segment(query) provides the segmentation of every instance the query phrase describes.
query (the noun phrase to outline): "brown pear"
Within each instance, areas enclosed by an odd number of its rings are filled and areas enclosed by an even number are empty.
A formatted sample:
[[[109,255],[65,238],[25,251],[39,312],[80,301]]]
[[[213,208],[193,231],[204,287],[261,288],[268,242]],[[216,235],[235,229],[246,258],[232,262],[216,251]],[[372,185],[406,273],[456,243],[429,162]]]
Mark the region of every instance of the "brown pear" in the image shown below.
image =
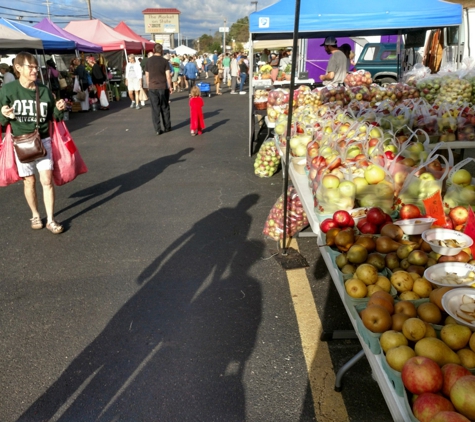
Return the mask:
[[[433,250],[432,249],[429,243],[423,240],[419,248],[425,252],[429,253]]]
[[[407,271],[407,269],[408,269],[410,265],[407,259],[407,258],[400,260],[400,266],[403,270]]]
[[[367,258],[368,254],[367,250],[361,245],[352,245],[348,251],[347,254],[347,258],[350,263],[355,264],[361,264],[365,262]]]
[[[383,271],[386,266],[385,263],[385,257],[382,255],[378,253],[370,253],[367,258],[366,263],[373,265],[378,271],[379,272]]]
[[[418,249],[421,247],[423,240],[421,236],[422,235],[410,235],[409,237],[409,241],[416,244],[416,248]]]
[[[404,233],[400,226],[392,224],[385,224],[387,225],[383,226],[380,232],[381,236],[387,236],[394,240],[398,241],[403,238]]]
[[[368,251],[368,252],[372,252],[376,249],[376,245],[375,241],[372,236],[368,236],[364,235],[363,236],[359,236],[356,240],[355,244],[359,244],[365,247]]]
[[[424,266],[426,265],[429,258],[426,252],[425,252],[421,250],[413,250],[409,255],[407,258],[410,264],[413,265],[420,266]]]
[[[400,244],[389,237],[387,236],[382,236],[376,239],[376,251],[383,254],[387,254],[391,252],[395,252],[399,248]]]
[[[342,230],[339,228],[331,228],[326,234],[326,245],[329,246],[334,246],[335,244],[335,239],[336,235]]]
[[[390,252],[392,253],[388,253],[385,257],[385,261],[386,267],[392,270],[399,267],[399,260],[396,253],[394,252]]]
[[[343,230],[338,233],[335,238],[335,244],[338,249],[343,252],[347,252],[355,242],[355,236],[354,232],[351,228],[350,230]]]
[[[415,273],[422,277],[424,273],[425,269],[425,267],[416,265],[409,265],[406,270],[407,272],[411,273]]]
[[[348,260],[346,256],[346,253],[342,253],[335,258],[335,262],[338,268],[343,268],[347,263],[348,265]]]
[[[402,260],[408,258],[409,254],[415,249],[415,244],[409,244],[411,245],[404,244],[406,245],[400,245],[396,252],[399,259]]]

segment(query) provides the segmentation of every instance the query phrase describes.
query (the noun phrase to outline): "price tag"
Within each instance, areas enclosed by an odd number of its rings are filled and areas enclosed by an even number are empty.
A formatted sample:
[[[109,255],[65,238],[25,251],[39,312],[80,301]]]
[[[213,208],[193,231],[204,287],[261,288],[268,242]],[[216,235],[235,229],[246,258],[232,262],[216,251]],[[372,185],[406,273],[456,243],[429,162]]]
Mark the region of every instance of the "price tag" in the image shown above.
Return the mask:
[[[465,226],[464,233],[469,236],[473,239],[475,239],[475,214],[470,206],[468,207],[469,215]],[[475,257],[475,243],[469,248],[471,249],[472,257]]]
[[[426,212],[426,217],[431,217],[436,219],[435,225],[443,226],[446,221],[444,209],[440,190],[439,190],[431,196],[423,200],[424,205]]]

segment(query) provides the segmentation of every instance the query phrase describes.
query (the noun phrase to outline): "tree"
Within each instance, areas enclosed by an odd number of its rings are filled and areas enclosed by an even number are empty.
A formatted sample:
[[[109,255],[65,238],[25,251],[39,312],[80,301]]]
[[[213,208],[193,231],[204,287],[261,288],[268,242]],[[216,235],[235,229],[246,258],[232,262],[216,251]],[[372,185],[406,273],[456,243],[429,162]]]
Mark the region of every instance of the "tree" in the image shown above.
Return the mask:
[[[249,20],[247,16],[246,17],[239,19],[234,23],[230,27],[229,34],[229,38],[233,39],[237,42],[247,42],[249,39]]]
[[[246,17],[239,19],[229,27],[229,33],[226,34],[226,42],[229,46],[233,38],[235,41],[235,50],[243,50],[242,44],[247,42],[249,39],[249,20],[247,16]],[[215,49],[220,54],[223,49],[222,45],[223,39],[223,34],[217,31],[214,35],[204,34],[199,37],[199,48],[200,52],[214,52]],[[197,48],[197,43],[195,40],[195,45]]]

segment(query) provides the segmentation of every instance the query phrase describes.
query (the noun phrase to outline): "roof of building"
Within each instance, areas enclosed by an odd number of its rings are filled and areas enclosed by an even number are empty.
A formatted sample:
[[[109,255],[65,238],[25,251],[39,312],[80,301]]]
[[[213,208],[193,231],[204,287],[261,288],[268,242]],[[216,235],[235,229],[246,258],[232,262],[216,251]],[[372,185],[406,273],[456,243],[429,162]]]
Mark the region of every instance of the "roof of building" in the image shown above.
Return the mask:
[[[178,9],[174,8],[148,8],[144,10],[141,12],[144,14],[181,14],[181,13]]]

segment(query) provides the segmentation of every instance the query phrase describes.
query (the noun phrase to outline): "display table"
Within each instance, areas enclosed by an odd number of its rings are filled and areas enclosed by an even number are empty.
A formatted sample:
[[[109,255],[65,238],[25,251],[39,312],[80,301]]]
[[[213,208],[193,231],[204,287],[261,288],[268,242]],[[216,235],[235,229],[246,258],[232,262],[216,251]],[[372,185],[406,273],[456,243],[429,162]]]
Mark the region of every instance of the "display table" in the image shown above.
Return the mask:
[[[405,422],[411,420],[406,409],[403,397],[397,395],[392,384],[383,369],[381,360],[383,355],[375,355],[366,344],[358,331],[356,319],[352,315],[344,298],[345,293],[344,286],[340,281],[338,272],[333,263],[327,247],[320,247],[321,254],[325,262],[331,277],[353,327],[372,370],[373,376],[377,382],[391,414],[395,422]],[[317,236],[318,245],[323,245],[324,241],[319,226],[319,222],[314,211],[314,201],[312,193],[308,183],[308,179],[307,175],[302,175],[296,172],[291,163],[289,164],[289,176],[298,194],[306,213],[311,229]],[[277,148],[280,150],[278,142],[276,142]]]
[[[295,78],[294,83],[296,85],[313,85],[315,84],[315,80],[311,78],[307,79],[301,79]],[[290,86],[290,81],[286,80],[282,81],[276,81],[273,83],[274,87]]]

